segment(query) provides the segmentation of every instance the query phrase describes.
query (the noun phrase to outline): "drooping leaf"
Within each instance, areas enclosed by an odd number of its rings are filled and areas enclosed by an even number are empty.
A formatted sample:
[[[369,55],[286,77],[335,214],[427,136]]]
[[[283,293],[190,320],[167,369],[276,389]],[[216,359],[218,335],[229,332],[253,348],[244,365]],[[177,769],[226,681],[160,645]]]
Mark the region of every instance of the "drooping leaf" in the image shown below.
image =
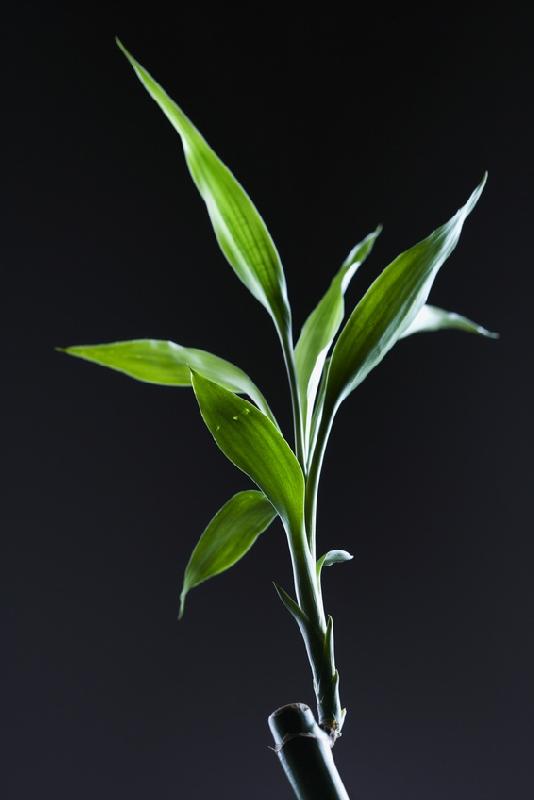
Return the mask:
[[[421,309],[411,324],[400,338],[403,338],[412,334],[423,332],[430,332],[448,329],[453,329],[476,334],[492,338],[499,338],[498,334],[490,331],[462,315],[444,310],[438,307],[426,304]]]
[[[353,555],[344,550],[330,550],[318,559],[317,564],[317,574],[320,576],[322,568],[347,561],[353,559]]]
[[[332,281],[329,288],[316,307],[304,323],[295,351],[295,361],[304,428],[305,442],[309,441],[311,421],[317,390],[326,358],[345,313],[344,294],[356,270],[365,261],[381,231],[381,225],[353,248]]]
[[[332,417],[340,403],[365,379],[367,375],[383,358],[407,329],[425,303],[437,272],[456,246],[465,220],[479,198],[486,180],[486,175],[465,204],[447,223],[435,230],[431,235],[397,257],[371,285],[350,316],[336,343],[332,354],[325,399],[326,425]]]
[[[207,143],[200,133],[176,103],[169,97],[165,91],[123,46],[118,39],[118,45],[134,69],[140,81],[181,137],[186,161],[192,178],[205,202],[219,246],[239,278],[271,315],[281,338],[287,338],[291,324],[291,316],[282,264],[279,255],[263,220],[245,191]]]
[[[247,394],[270,419],[276,422],[262,393],[243,370],[229,362],[206,351],[182,346],[170,341],[149,339],[140,339],[91,345],[73,346],[62,349],[65,353],[123,373],[140,381],[155,384],[182,387],[191,387],[191,368],[229,390],[241,394]]]
[[[254,490],[238,492],[223,505],[205,529],[193,551],[184,573],[183,586],[180,597],[180,607],[179,618],[183,616],[186,596],[191,589],[228,569],[240,560],[254,544],[259,535],[267,529],[277,514],[272,505],[261,492]]]
[[[304,480],[300,466],[293,452],[281,434],[269,419],[250,403],[196,373],[192,373],[192,383],[203,419],[219,447],[229,460],[245,473],[258,485],[277,511],[288,531],[299,532],[303,530]]]

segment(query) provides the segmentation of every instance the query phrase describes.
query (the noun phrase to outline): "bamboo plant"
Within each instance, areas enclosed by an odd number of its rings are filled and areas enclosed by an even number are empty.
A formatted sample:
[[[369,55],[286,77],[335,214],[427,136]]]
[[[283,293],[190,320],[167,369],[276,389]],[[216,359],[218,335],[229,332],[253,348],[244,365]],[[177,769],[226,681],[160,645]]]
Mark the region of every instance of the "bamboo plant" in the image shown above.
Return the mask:
[[[159,385],[192,387],[203,419],[218,447],[258,488],[238,492],[223,505],[202,533],[185,569],[178,613],[182,617],[189,591],[237,563],[278,516],[286,533],[294,580],[294,594],[275,584],[276,593],[300,630],[312,672],[317,704],[317,720],[307,706],[297,703],[281,707],[268,718],[278,756],[297,797],[307,800],[349,797],[332,759],[332,748],[341,733],[345,718],[339,691],[339,675],[334,658],[333,618],[326,613],[321,586],[322,569],[353,558],[347,551],[339,549],[318,555],[316,534],[317,496],[324,455],[337,409],[399,340],[415,333],[451,328],[492,337],[496,335],[462,316],[426,303],[438,270],[456,247],[465,221],[481,195],[487,176],[450,220],[393,260],[370,286],[340,331],[344,317],[344,294],[353,276],[372,251],[380,226],[357,244],[340,266],[329,287],[303,325],[295,346],[291,312],[281,260],[264,222],[248,195],[181,109],[117,39],[118,44],[141,82],[180,136],[188,169],[205,203],[220,248],[235,273],[271,316],[281,345],[289,385],[293,419],[293,448],[287,442],[263,394],[242,369],[214,354],[167,341],[146,339],[65,348],[66,353],[118,371],[138,380]]]

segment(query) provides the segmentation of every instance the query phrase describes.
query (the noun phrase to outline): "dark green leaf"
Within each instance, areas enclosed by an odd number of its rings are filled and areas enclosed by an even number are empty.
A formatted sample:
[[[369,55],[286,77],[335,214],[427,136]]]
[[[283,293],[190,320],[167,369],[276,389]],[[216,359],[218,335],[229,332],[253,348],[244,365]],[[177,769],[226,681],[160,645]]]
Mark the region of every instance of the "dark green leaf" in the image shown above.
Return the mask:
[[[305,443],[309,441],[311,421],[317,390],[326,358],[345,313],[344,294],[355,272],[368,256],[381,230],[380,226],[354,247],[332,281],[328,290],[304,324],[295,351],[295,360],[304,428]]]
[[[353,559],[353,555],[344,550],[330,550],[318,559],[317,564],[317,574],[320,576],[322,568],[347,561]]]
[[[181,387],[191,385],[191,368],[229,390],[241,394],[247,394],[270,419],[275,420],[262,393],[245,372],[233,364],[206,351],[181,346],[170,341],[147,339],[141,339],[93,345],[75,346],[65,348],[63,352],[123,373],[142,382]]]
[[[421,309],[407,330],[402,334],[401,338],[420,332],[429,332],[447,329],[455,329],[470,333],[481,335],[491,338],[499,338],[498,334],[490,331],[474,322],[466,317],[453,312],[450,312],[434,306],[426,304]]]
[[[232,463],[244,472],[258,485],[280,515],[286,530],[296,532],[303,530],[304,480],[301,469],[293,452],[273,423],[253,405],[196,373],[192,373],[192,383],[203,419],[219,447]]]
[[[245,191],[207,143],[193,124],[166,92],[117,40],[119,46],[134,69],[139,79],[181,137],[186,161],[191,175],[206,205],[217,240],[225,256],[239,278],[272,316],[281,338],[287,338],[291,327],[291,317],[283,270],[279,255],[264,222]]]
[[[239,492],[226,502],[213,518],[202,534],[198,543],[193,551],[184,573],[183,586],[180,597],[180,619],[183,615],[185,600],[189,591],[212,577],[221,573],[230,568],[245,555],[255,542],[259,535],[267,529],[276,515],[274,508],[261,492],[253,490]]]
[[[425,303],[437,272],[457,244],[465,219],[474,207],[482,191],[486,179],[486,175],[464,206],[451,219],[428,237],[397,257],[372,284],[351,315],[339,337],[333,351],[326,390],[325,407],[330,419],[343,399],[359,385],[409,327]]]

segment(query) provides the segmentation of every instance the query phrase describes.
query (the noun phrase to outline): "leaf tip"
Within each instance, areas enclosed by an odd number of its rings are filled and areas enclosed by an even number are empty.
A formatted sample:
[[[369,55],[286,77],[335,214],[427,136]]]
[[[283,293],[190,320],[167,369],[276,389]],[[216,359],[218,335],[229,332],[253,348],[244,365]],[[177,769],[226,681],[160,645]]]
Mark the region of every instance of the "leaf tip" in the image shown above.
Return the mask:
[[[63,353],[72,356],[76,357],[80,357],[80,350],[83,350],[83,347],[74,345],[75,346],[69,346],[63,347],[57,346],[53,348],[57,352]]]
[[[200,403],[198,391],[201,387],[203,382],[207,381],[207,379],[203,378],[200,373],[197,372],[189,366],[190,382],[193,389],[195,395]]]
[[[480,182],[472,192],[465,205],[458,211],[456,216],[461,220],[465,221],[466,217],[471,213],[478,202],[484,189],[488,176],[488,172],[485,171]]]
[[[498,332],[491,331],[484,328],[482,328],[481,332],[480,330],[481,335],[486,336],[484,337],[496,340],[497,340],[501,338],[501,334]]]
[[[282,599],[282,591],[280,586],[274,581],[272,581],[272,584],[275,589],[276,592],[280,599]]]
[[[115,37],[115,42],[117,46],[122,53],[128,58],[130,58],[130,55],[128,51],[122,42],[119,36],[117,34]]]
[[[180,603],[178,616],[177,618],[179,622],[183,619],[185,608],[185,601],[187,592],[186,591],[184,587],[180,595]]]
[[[471,202],[469,204],[471,208],[477,203],[485,187],[488,177],[488,171],[486,170],[483,174],[482,178],[478,185],[474,191],[471,198],[470,197]]]
[[[119,49],[123,54],[138,75],[141,79],[141,75],[139,71],[140,66],[136,60],[122,42],[118,36],[115,36],[115,41]]]
[[[473,325],[472,332],[481,336],[495,340],[500,339],[500,333],[495,331],[490,330],[481,325]]]

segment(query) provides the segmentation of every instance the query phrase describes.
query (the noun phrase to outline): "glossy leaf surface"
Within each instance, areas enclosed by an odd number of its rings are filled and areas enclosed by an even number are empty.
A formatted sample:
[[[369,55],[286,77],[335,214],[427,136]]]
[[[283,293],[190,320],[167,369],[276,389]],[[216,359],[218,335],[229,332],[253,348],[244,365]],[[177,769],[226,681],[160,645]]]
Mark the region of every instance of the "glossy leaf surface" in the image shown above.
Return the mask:
[[[364,380],[369,372],[378,364],[411,324],[426,301],[437,272],[456,246],[465,220],[474,207],[482,191],[486,177],[482,181],[462,208],[445,224],[436,230],[431,235],[397,257],[372,284],[351,315],[339,337],[333,351],[328,377],[325,402],[330,418],[345,397]]]
[[[297,373],[300,400],[304,425],[305,441],[309,441],[311,421],[317,390],[327,355],[345,314],[344,294],[353,276],[358,268],[365,260],[371,251],[375,241],[381,231],[380,227],[353,248],[332,281],[329,288],[304,324],[295,351],[295,362]]]
[[[476,334],[492,338],[498,338],[498,334],[490,331],[462,315],[444,310],[438,307],[426,304],[422,308],[411,324],[400,338],[408,336],[415,333],[436,331],[449,329],[453,329]]]
[[[336,564],[345,562],[353,559],[353,555],[344,550],[330,550],[318,559],[317,564],[317,573],[320,574],[323,567],[332,566]]]
[[[139,381],[161,385],[184,387],[191,386],[191,368],[229,390],[241,394],[247,394],[270,419],[275,420],[262,393],[243,370],[229,362],[206,351],[182,346],[170,341],[149,339],[141,339],[100,344],[68,347],[62,351],[68,354],[123,373]]]
[[[287,530],[300,531],[303,525],[304,479],[300,466],[293,452],[273,423],[252,404],[201,376],[193,372],[192,382],[203,419],[219,447],[232,463],[248,475],[260,488],[280,515]]]
[[[189,591],[209,579],[227,570],[241,559],[253,545],[260,534],[266,530],[276,516],[276,512],[271,504],[261,492],[254,490],[250,490],[237,493],[221,507],[202,534],[193,552],[185,570],[182,591],[180,597],[180,619],[183,615],[185,600]]]
[[[181,109],[117,39],[119,46],[136,72],[138,78],[181,137],[186,161],[192,178],[205,202],[219,246],[239,278],[272,316],[281,338],[287,338],[290,330],[291,318],[283,269],[279,255],[263,220],[245,191],[207,143],[200,133]]]

